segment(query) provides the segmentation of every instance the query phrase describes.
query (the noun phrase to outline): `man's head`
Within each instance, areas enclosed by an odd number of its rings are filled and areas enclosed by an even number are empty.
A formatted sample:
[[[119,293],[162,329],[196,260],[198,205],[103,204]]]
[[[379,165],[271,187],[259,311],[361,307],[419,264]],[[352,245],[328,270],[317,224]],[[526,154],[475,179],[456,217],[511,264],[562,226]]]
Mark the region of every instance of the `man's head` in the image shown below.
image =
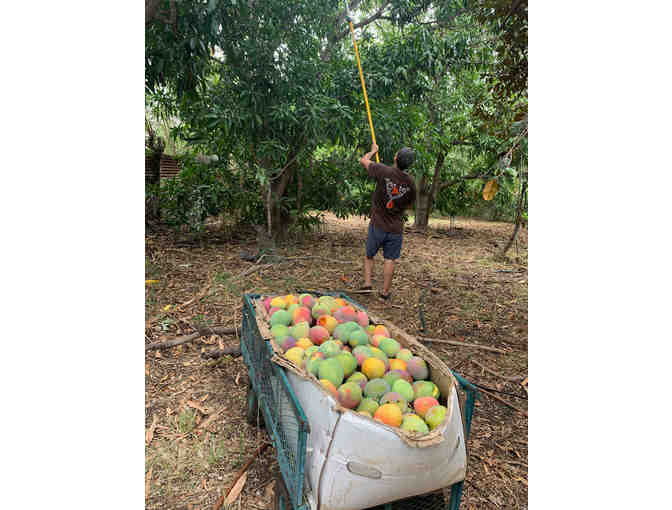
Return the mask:
[[[395,156],[395,162],[398,168],[402,170],[406,170],[413,163],[415,159],[415,155],[412,149],[407,147],[404,147],[399,150]]]

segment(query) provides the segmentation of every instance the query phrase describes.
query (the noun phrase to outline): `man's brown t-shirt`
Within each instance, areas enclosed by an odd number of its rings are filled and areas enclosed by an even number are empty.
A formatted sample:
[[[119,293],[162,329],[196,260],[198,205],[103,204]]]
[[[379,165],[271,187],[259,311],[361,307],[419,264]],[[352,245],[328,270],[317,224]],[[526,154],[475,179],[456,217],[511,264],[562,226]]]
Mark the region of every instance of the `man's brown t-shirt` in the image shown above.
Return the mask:
[[[372,200],[371,219],[373,226],[384,231],[399,234],[403,233],[403,212],[414,203],[416,194],[415,184],[411,176],[402,170],[379,163],[371,162],[368,168],[368,175],[376,179],[377,183]]]

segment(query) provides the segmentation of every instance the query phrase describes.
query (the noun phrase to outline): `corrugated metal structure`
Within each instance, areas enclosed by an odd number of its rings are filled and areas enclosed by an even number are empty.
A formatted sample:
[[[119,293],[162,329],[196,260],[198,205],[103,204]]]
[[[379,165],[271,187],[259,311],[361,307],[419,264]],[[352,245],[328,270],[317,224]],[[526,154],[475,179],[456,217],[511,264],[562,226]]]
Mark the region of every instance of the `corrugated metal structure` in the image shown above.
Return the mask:
[[[172,178],[179,174],[181,170],[178,160],[169,156],[164,155],[161,159],[160,168],[160,175],[161,179]],[[146,182],[151,180],[152,174],[150,164],[150,158],[146,156],[145,165],[145,178]]]

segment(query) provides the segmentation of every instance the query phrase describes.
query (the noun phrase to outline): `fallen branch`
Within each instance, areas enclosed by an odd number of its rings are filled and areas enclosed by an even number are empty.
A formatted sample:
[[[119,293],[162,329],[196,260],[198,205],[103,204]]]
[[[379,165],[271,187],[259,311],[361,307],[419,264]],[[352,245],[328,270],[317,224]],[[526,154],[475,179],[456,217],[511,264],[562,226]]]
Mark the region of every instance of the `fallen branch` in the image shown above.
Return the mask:
[[[145,346],[145,351],[153,350],[158,349],[164,349],[172,347],[186,343],[194,340],[202,336],[199,332],[189,334],[169,341],[149,344]]]
[[[519,382],[523,379],[521,376],[515,376],[513,377],[505,376],[494,371],[487,367],[472,359],[470,359],[474,364],[481,368],[485,371],[491,374],[508,381]]]
[[[510,403],[494,394],[482,389],[483,388],[479,388],[479,391],[497,400],[511,408],[521,413],[525,416],[526,416],[527,418],[528,414],[526,411],[519,408],[511,404]]]
[[[221,496],[215,505],[213,510],[219,510],[224,503],[231,491],[235,486],[238,481],[249,468],[254,460],[262,453],[264,449],[271,445],[269,443],[265,443],[259,447],[245,465],[240,469],[233,482],[230,489],[227,491],[226,495]]]
[[[197,332],[183,336],[164,342],[160,342],[149,344],[145,346],[145,351],[160,349],[164,349],[190,342],[196,339],[209,334],[216,334],[220,335],[227,334],[232,334],[235,332],[235,328],[222,328],[218,327],[212,328],[208,327],[194,326]]]
[[[230,335],[236,333],[236,328],[232,327],[214,327],[199,325],[192,325],[192,327],[198,331],[202,336],[209,335]]]
[[[256,264],[242,272],[235,277],[236,278],[240,278],[248,275],[260,269],[265,269],[270,267],[274,264],[270,264],[260,265]]]
[[[436,343],[453,345],[457,346],[477,348],[480,349],[503,354],[507,354],[504,350],[482,345],[462,342],[458,341],[447,340],[431,338],[423,337],[417,337],[418,340],[432,343]]]

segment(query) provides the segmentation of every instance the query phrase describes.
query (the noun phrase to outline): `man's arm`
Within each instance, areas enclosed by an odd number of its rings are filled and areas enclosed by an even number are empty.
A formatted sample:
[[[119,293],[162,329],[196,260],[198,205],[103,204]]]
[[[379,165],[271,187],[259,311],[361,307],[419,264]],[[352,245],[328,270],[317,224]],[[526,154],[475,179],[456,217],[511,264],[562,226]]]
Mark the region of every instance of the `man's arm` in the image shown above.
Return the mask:
[[[368,172],[369,166],[372,163],[371,158],[374,154],[378,152],[378,148],[377,144],[373,143],[372,142],[371,151],[367,153],[360,159],[360,162]]]

